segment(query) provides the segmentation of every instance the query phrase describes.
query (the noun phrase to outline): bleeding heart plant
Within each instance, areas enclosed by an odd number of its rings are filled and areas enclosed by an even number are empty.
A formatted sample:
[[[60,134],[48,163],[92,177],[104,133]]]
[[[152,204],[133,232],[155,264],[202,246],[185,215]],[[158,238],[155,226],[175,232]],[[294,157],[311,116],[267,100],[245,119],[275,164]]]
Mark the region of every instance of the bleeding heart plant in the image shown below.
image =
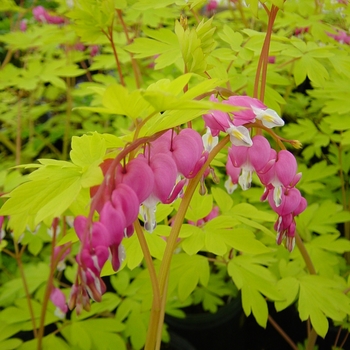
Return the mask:
[[[269,321],[294,349],[304,346],[290,339],[269,313],[273,304],[277,311],[297,306],[300,320],[308,322],[305,349],[314,349],[318,335],[325,337],[331,323],[340,327],[334,345],[346,348],[339,339],[343,329],[350,329],[349,268],[350,237],[349,186],[350,153],[348,71],[349,49],[345,24],[349,19],[348,2],[280,0],[266,1],[170,1],[59,0],[49,3],[39,0],[34,7],[28,3],[0,5],[7,33],[1,32],[0,41],[3,53],[0,80],[2,126],[0,141],[4,162],[0,178],[3,194],[0,221],[1,280],[0,294],[0,349],[136,349],[157,350],[169,337],[164,324],[164,313],[182,315],[185,306],[196,304],[214,312],[228,300],[240,293],[244,313],[255,317],[257,324],[265,328]],[[23,343],[19,332],[33,330],[33,339]],[[50,334],[47,325],[55,326]]]

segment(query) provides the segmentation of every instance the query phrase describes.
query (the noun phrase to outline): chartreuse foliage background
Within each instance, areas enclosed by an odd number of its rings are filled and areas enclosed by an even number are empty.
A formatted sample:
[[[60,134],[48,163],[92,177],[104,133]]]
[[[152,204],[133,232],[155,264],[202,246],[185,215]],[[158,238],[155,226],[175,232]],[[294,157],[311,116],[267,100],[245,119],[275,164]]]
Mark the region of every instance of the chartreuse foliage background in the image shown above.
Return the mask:
[[[280,311],[290,307],[298,310],[300,320],[308,323],[310,332],[303,335],[306,340],[299,348],[313,349],[317,335],[325,337],[331,325],[350,332],[350,254],[349,172],[350,168],[350,49],[347,34],[350,22],[350,6],[347,1],[278,0],[270,1],[221,1],[212,11],[206,1],[127,0],[21,1],[6,0],[0,3],[0,122],[0,183],[3,193],[0,214],[5,217],[0,246],[0,349],[35,349],[42,346],[46,349],[142,349],[145,343],[152,302],[152,286],[137,236],[125,239],[126,258],[120,271],[115,274],[109,264],[103,269],[109,288],[101,303],[92,303],[91,310],[78,316],[74,311],[61,319],[54,314],[54,305],[47,300],[48,280],[61,289],[67,297],[76,272],[74,255],[78,250],[78,239],[72,227],[73,218],[78,215],[89,215],[90,187],[102,183],[103,176],[99,166],[105,158],[113,158],[132,141],[174,127],[191,124],[198,132],[205,132],[201,115],[212,109],[233,110],[231,106],[210,102],[208,97],[213,93],[225,97],[235,94],[257,96],[259,81],[256,77],[272,7],[279,9],[272,31],[265,85],[262,77],[264,103],[282,116],[286,125],[277,131],[280,137],[301,142],[303,147],[299,149],[288,148],[297,158],[302,178],[298,186],[308,202],[308,208],[297,219],[297,231],[304,243],[290,254],[284,247],[276,246],[273,226],[277,216],[260,199],[263,189],[255,177],[250,191],[236,190],[232,196],[224,191],[226,152],[224,148],[211,163],[216,175],[208,178],[206,195],[194,194],[180,232],[178,246],[171,262],[166,313],[184,318],[184,307],[200,303],[205,311],[215,312],[226,302],[240,294],[245,315],[253,314],[259,326],[266,327],[269,317],[268,304]],[[157,272],[164,253],[172,219],[176,215],[181,199],[169,205],[159,205],[157,209],[157,227],[153,234],[144,233]],[[63,246],[72,243],[72,251],[59,271],[50,269],[52,246]],[[59,25],[35,19],[31,11],[39,4],[63,20]],[[207,216],[216,205],[221,215],[199,226],[189,225]],[[60,217],[58,232],[52,233],[52,220]],[[341,337],[334,339],[334,346],[343,347],[345,343]],[[170,340],[164,327],[163,341]]]

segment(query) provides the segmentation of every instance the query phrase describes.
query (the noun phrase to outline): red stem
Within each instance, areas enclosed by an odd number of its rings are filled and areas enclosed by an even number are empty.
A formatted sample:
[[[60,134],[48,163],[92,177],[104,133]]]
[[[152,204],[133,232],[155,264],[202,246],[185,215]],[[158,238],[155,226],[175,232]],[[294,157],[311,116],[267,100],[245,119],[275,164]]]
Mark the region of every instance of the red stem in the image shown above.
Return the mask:
[[[108,27],[108,33],[105,32],[107,31],[102,30],[102,31],[106,36],[109,41],[110,41],[114,55],[116,62],[118,72],[120,80],[120,82],[122,86],[125,86],[125,82],[123,76],[121,67],[120,63],[116,49],[113,38],[113,25],[114,19],[110,27]]]
[[[260,83],[260,99],[263,103],[264,98],[266,82],[266,78],[268,59],[269,50],[271,39],[273,25],[277,15],[279,8],[272,4],[271,10],[269,13],[269,18],[267,30],[260,57],[258,63],[254,86],[254,93],[253,97],[258,99],[259,93],[259,81]],[[261,76],[261,83],[260,80],[260,74]]]
[[[132,66],[135,78],[136,87],[139,89],[141,86],[141,76],[139,68],[136,61],[133,56],[133,53],[130,53],[131,61]],[[122,25],[128,44],[130,44],[133,42],[132,41],[129,36],[127,28],[122,15],[122,11],[118,9],[116,10],[117,14],[120,21]]]

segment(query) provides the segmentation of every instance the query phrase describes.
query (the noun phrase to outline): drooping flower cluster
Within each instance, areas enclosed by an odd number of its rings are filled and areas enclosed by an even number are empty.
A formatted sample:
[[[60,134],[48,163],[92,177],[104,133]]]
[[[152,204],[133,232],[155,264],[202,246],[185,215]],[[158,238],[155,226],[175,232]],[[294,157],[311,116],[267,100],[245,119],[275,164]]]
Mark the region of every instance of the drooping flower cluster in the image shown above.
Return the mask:
[[[344,31],[342,30],[337,30],[337,34],[335,34],[327,32],[327,35],[337,41],[341,44],[345,44],[349,45],[350,43],[350,35]]]
[[[65,22],[64,18],[58,16],[54,16],[50,14],[49,13],[43,6],[36,6],[32,11],[34,17],[37,21],[42,23],[57,24],[62,24]]]
[[[208,2],[205,8],[205,9],[208,14],[214,14],[216,9],[217,9],[218,5],[218,2],[215,0],[212,0],[208,1]]]
[[[290,252],[294,247],[295,225],[294,217],[305,210],[307,203],[295,186],[301,178],[301,174],[297,174],[297,164],[294,155],[286,150],[276,151],[270,147],[268,140],[259,134],[250,139],[250,132],[244,125],[259,120],[266,127],[270,128],[284,125],[283,121],[276,112],[268,108],[259,100],[246,96],[233,96],[223,102],[237,106],[244,107],[244,109],[230,113],[214,111],[203,116],[207,129],[206,141],[218,135],[220,131],[229,134],[232,145],[229,149],[226,170],[229,178],[225,183],[226,190],[231,193],[240,185],[244,191],[251,187],[253,172],[256,172],[261,182],[266,188],[261,200],[267,200],[272,208],[279,216],[274,228],[277,232],[277,243],[280,244],[285,239],[287,248]],[[212,101],[217,101],[213,96]]]
[[[69,303],[70,307],[77,306],[77,312],[89,308],[89,297],[99,302],[106,287],[101,277],[101,271],[107,260],[111,260],[112,266],[115,271],[119,269],[124,256],[122,242],[123,238],[132,236],[134,229],[134,223],[140,213],[147,231],[152,232],[156,226],[156,207],[158,203],[170,203],[180,195],[186,182],[197,174],[206,162],[209,153],[218,142],[218,133],[223,132],[229,135],[232,144],[228,151],[228,157],[226,167],[229,178],[225,185],[231,194],[239,184],[244,190],[250,189],[253,171],[257,173],[265,189],[262,199],[267,200],[279,216],[274,228],[278,233],[277,240],[279,244],[286,238],[287,249],[292,250],[294,244],[295,222],[294,217],[305,209],[306,201],[295,187],[300,178],[300,174],[296,174],[297,165],[294,156],[286,150],[278,152],[272,149],[266,138],[260,135],[250,136],[249,124],[257,122],[268,128],[284,125],[283,121],[276,112],[270,109],[257,99],[246,96],[231,96],[225,103],[242,108],[231,113],[213,111],[203,116],[207,129],[206,134],[202,136],[192,129],[183,129],[178,133],[173,130],[168,130],[152,142],[144,144],[143,151],[126,163],[125,160],[118,163],[116,159],[107,159],[100,165],[105,178],[102,184],[91,189],[92,211],[89,217],[79,216],[75,218],[74,227],[81,242],[81,248],[76,258],[79,267],[76,281],[72,289]],[[91,221],[97,211],[99,221]],[[204,172],[204,176],[210,172],[209,168]],[[217,101],[215,97],[211,97],[211,101]]]
[[[270,128],[284,125],[283,121],[274,110],[270,109],[257,99],[247,96],[230,96],[227,101],[223,101],[224,104],[229,104],[233,106],[241,107],[243,109],[229,113],[218,111],[213,111],[208,114],[203,115],[206,127],[210,129],[210,133],[215,137],[222,131],[230,135],[230,140],[233,145],[240,146],[252,146],[252,142],[249,130],[244,125],[260,120],[264,126]],[[219,101],[212,95],[210,99],[214,102]]]
[[[100,301],[106,287],[100,276],[103,267],[107,260],[111,259],[112,267],[116,272],[119,268],[125,254],[121,242],[124,237],[130,237],[134,230],[133,224],[140,212],[143,216],[145,229],[152,232],[156,226],[155,210],[158,203],[171,203],[180,193],[186,181],[197,173],[207,158],[207,154],[204,149],[201,137],[197,132],[191,129],[184,129],[177,134],[171,130],[166,132],[156,140],[146,145],[144,151],[124,165],[120,163],[113,167],[113,159],[107,159],[101,166],[105,179],[103,185],[91,189],[91,194],[95,208],[99,215],[99,220],[94,222],[89,218],[82,216],[76,217],[74,223],[75,230],[81,242],[81,248],[76,260],[79,266],[77,280],[71,291],[69,307],[76,305],[78,313],[82,308],[89,308],[89,296],[96,301]]]
[[[51,14],[47,9],[42,6],[37,6],[33,8],[32,12],[34,20],[40,23],[48,24],[61,25],[68,24],[68,22],[65,18]],[[74,50],[79,51],[83,51],[88,50],[91,58],[96,56],[99,52],[100,49],[98,45],[89,45],[87,46],[80,42],[77,42],[73,47]],[[27,30],[28,20],[24,19],[20,21],[19,28],[23,33]]]
[[[302,34],[308,33],[310,29],[310,27],[296,27],[294,31],[294,35],[298,37],[300,37],[304,35]]]

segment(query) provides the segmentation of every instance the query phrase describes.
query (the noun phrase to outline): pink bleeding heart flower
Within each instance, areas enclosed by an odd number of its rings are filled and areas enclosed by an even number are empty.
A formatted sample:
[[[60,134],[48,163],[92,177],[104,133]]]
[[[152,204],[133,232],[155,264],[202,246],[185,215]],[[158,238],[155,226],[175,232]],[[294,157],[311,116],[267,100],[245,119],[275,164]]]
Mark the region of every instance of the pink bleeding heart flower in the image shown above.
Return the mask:
[[[74,49],[78,51],[82,51],[81,52],[85,50],[85,45],[83,43],[79,42],[74,45]]]
[[[90,310],[90,300],[86,290],[84,287],[75,283],[71,288],[71,290],[69,298],[68,307],[72,310],[75,305],[77,315],[80,315],[83,309],[89,312]]]
[[[58,16],[54,16],[50,15],[44,7],[41,6],[37,6],[33,8],[32,12],[34,17],[38,22],[45,23],[56,24],[60,24],[64,23],[64,18]]]
[[[124,230],[126,227],[126,220],[124,215],[121,209],[117,209],[113,206],[112,202],[107,202],[101,211],[100,216],[99,222],[93,223],[93,227],[98,224],[102,224],[102,226],[109,232],[107,233],[108,241],[107,246],[116,245],[120,244],[124,236]]]
[[[230,112],[233,116],[233,125],[238,126],[253,122],[255,121],[255,113],[253,112],[252,107],[259,109],[266,109],[267,107],[258,99],[247,96],[230,96],[227,101],[223,101],[224,104],[228,104],[239,107],[244,107],[244,109],[238,111]]]
[[[350,44],[350,36],[344,31],[339,31],[338,29],[337,34],[327,33],[328,36],[331,37],[337,41],[342,44]]]
[[[115,181],[115,176],[113,175],[107,175],[107,173],[114,159],[108,158],[103,161],[100,165],[100,167],[104,176],[105,185],[103,189],[103,191],[99,196],[98,201],[96,204],[96,209],[98,213],[100,213],[103,207],[106,202],[110,201],[111,197],[111,195],[116,186]],[[90,188],[90,195],[92,199],[96,194],[100,188],[100,185],[97,185]]]
[[[24,19],[20,21],[20,27],[19,25],[20,31],[25,32],[27,29],[27,21],[28,20]]]
[[[262,183],[267,187],[271,184],[273,187],[273,193],[275,205],[279,206],[281,203],[283,187],[288,187],[292,183],[295,178],[297,169],[297,163],[295,158],[293,154],[286,150],[282,150],[277,153],[273,151],[270,154],[270,159],[267,164],[265,168],[258,171],[258,175]]]
[[[276,242],[279,246],[283,241],[285,241],[285,245],[287,249],[291,252],[294,248],[295,244],[295,233],[296,225],[292,214],[290,214],[283,216],[279,216],[278,219],[274,225],[274,228],[277,233]]]
[[[38,7],[34,7],[32,11],[34,18],[39,22],[47,22],[46,18],[48,14],[47,13],[47,12],[43,6],[36,6]]]
[[[154,187],[152,191],[151,195],[157,198],[161,203],[166,203],[174,187],[176,181],[177,175],[177,168],[173,158],[165,154],[158,153],[151,158],[150,162],[150,166],[153,172],[154,176]]]
[[[252,140],[253,143],[251,147],[238,146],[232,145],[229,151],[229,156],[234,167],[243,169],[239,179],[239,183],[243,190],[249,189],[251,185],[253,171],[257,172],[266,166],[269,159],[271,147],[267,139],[260,135],[256,135]]]
[[[305,198],[301,196],[300,192],[295,188],[287,188],[283,193],[281,203],[279,206],[276,206],[273,195],[271,191],[268,197],[269,203],[273,210],[279,215],[278,219],[275,224],[274,227],[277,232],[277,244],[281,244],[284,239],[286,242],[286,246],[289,251],[293,250],[295,243],[295,234],[296,224],[294,218],[296,216],[303,212],[306,208],[307,202]]]
[[[54,252],[52,260],[54,261],[55,260],[59,257],[59,261],[57,263],[57,269],[58,271],[62,271],[64,270],[66,266],[64,262],[64,259],[68,256],[71,251],[71,244],[69,243],[65,243],[65,244],[58,246],[57,245],[54,249]]]
[[[100,222],[94,222],[91,228],[88,227],[88,218],[81,216],[75,217],[74,227],[77,234],[82,243],[82,248],[76,257],[79,268],[79,274],[84,287],[95,301],[100,301],[103,293],[105,292],[106,288],[104,283],[100,277],[101,270],[109,257],[109,251],[108,246],[114,242],[116,238],[112,236],[105,226]]]
[[[115,208],[122,211],[124,215],[125,219],[125,225],[126,227],[124,231],[125,235],[129,237],[133,234],[133,222],[137,219],[139,211],[140,205],[139,199],[136,194],[131,187],[123,183],[121,183],[116,186],[116,188],[113,192],[111,197],[111,201],[114,207]]]
[[[95,57],[99,52],[99,46],[97,45],[93,45],[91,46],[90,47],[90,57]]]
[[[210,12],[215,11],[218,6],[218,2],[215,0],[210,0],[207,5],[206,8],[208,12]]]
[[[235,167],[232,162],[230,157],[228,157],[226,163],[226,172],[228,176],[228,179],[226,180],[224,185],[228,193],[231,194],[235,191],[238,186],[239,177],[241,172],[241,168],[239,167]]]
[[[175,163],[173,159],[170,155],[163,153],[157,153],[151,157],[150,166],[153,172],[154,176],[154,186],[150,195],[143,203],[143,206],[141,212],[144,218],[144,226],[147,231],[151,232],[155,229],[156,225],[155,213],[156,209],[156,205],[160,202],[167,203],[171,195],[175,185],[177,176],[177,168]]]
[[[121,243],[126,233],[132,233],[130,227],[128,232],[127,230],[126,219],[122,211],[120,204],[118,208],[116,208],[113,206],[112,202],[107,202],[104,206],[101,212],[100,217],[100,221],[108,230],[110,241],[107,243],[111,253],[111,261],[113,269],[116,271],[118,270],[125,255],[120,253],[124,250],[123,249]],[[134,213],[129,211],[128,216],[129,220],[134,217]],[[116,203],[117,199],[114,198]],[[138,200],[136,199],[136,200],[138,204]]]
[[[203,145],[201,136],[195,130],[191,129],[182,129],[179,134],[174,137],[171,150],[173,158],[177,167],[178,172],[187,178],[191,175],[194,176],[191,173],[195,167],[196,163],[200,160],[203,152]]]
[[[114,271],[118,271],[120,267],[122,262],[124,261],[126,256],[125,249],[122,243],[118,245],[114,245],[110,246],[111,258],[111,263]]]
[[[155,140],[150,143],[146,150],[145,157],[149,158],[156,154],[157,153],[165,153],[169,155],[171,155],[171,147],[172,139],[174,136],[175,132],[173,129],[169,129],[159,137]]]
[[[77,234],[79,239],[82,243],[83,247],[89,246],[93,248],[100,245],[108,247],[110,241],[109,234],[105,226],[99,222],[94,222],[91,229],[87,229],[88,221],[86,217],[80,215],[75,218],[74,223],[74,228]]]
[[[77,255],[76,260],[80,268],[80,275],[83,284],[92,299],[96,301],[101,301],[102,295],[106,291],[106,287],[100,276],[101,271],[103,267],[109,256],[109,250],[104,246],[97,246],[92,250],[85,248]]]
[[[309,32],[309,29],[311,28],[307,27],[296,27],[294,31],[294,33],[296,36],[300,36],[302,34]]]
[[[303,197],[302,196],[299,204],[297,208],[295,210],[294,208],[293,215],[296,216],[297,216],[303,212],[304,212],[304,211],[307,207],[307,202],[305,198]]]
[[[154,174],[147,161],[145,157],[141,155],[127,163],[125,167],[120,164],[117,166],[115,174],[115,184],[123,183],[129,186],[135,192],[138,197],[140,203],[144,202],[145,199],[148,198],[152,191],[154,186]]]
[[[60,318],[63,319],[68,311],[68,307],[66,302],[66,298],[62,291],[59,288],[53,287],[50,294],[50,299],[55,306],[56,306],[55,315]]]
[[[275,203],[274,198],[272,193],[269,194],[268,199],[269,203],[272,208],[278,215],[282,216],[293,213],[294,211],[299,205],[302,197],[299,190],[295,188],[291,188],[289,189],[285,189],[285,190],[282,194],[281,199],[281,203],[278,207]]]
[[[207,114],[204,114],[202,117],[205,122],[205,126],[210,128],[211,132],[211,134],[215,137],[216,135],[217,137],[221,130],[222,131],[224,132],[229,128],[232,121],[227,113],[222,111],[214,110],[215,111],[211,111]],[[218,99],[213,95],[211,95],[210,100],[210,101],[214,102],[218,102]]]
[[[170,155],[175,162],[178,172],[186,178],[190,178],[195,175],[194,170],[197,169],[196,165],[202,155],[204,149],[202,139],[198,132],[197,132],[192,129],[182,129],[178,135],[173,130],[169,130],[153,142],[150,144],[150,148],[146,155],[151,157],[158,153],[162,153]]]
[[[263,125],[269,128],[272,128],[276,126],[283,126],[284,124],[283,120],[279,116],[276,111],[269,108],[265,105],[258,99],[247,96],[230,96],[227,101],[223,101],[223,103],[228,104],[239,107],[244,107],[246,108],[238,111],[231,112],[233,115],[233,125],[238,126],[253,122],[257,119],[261,121]]]
[[[48,23],[53,24],[63,24],[65,22],[64,18],[58,16],[54,16],[48,15],[47,20]]]

